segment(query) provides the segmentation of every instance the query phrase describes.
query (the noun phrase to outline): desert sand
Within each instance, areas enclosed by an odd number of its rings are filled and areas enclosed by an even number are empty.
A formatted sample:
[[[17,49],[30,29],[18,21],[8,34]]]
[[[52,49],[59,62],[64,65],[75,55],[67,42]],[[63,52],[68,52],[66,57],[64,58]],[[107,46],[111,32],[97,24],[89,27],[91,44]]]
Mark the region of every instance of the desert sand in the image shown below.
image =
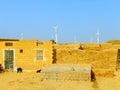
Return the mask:
[[[40,77],[40,73],[32,72],[25,72],[21,73],[11,72],[7,72],[3,73],[0,73],[0,90],[120,90],[120,78],[117,76],[113,77],[113,78],[97,77],[96,76],[96,81],[93,82],[89,81],[51,81],[47,80],[41,81]]]

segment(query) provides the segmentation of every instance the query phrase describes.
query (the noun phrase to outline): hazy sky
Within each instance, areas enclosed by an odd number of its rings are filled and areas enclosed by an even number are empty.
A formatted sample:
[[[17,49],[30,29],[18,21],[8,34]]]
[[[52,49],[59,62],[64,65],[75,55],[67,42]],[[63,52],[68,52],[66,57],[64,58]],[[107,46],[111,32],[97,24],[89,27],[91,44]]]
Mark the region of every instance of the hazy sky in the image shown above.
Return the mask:
[[[107,40],[114,39],[120,39],[120,0],[0,0],[0,38],[18,38],[18,40],[21,36],[21,33],[23,33],[23,38],[26,39],[30,39],[49,40],[56,36],[55,35],[54,27],[57,23],[58,27],[58,42],[75,42],[73,41],[82,42],[88,42],[93,41],[91,42],[96,42],[96,34],[98,30],[100,33],[100,41],[102,42],[106,42]]]

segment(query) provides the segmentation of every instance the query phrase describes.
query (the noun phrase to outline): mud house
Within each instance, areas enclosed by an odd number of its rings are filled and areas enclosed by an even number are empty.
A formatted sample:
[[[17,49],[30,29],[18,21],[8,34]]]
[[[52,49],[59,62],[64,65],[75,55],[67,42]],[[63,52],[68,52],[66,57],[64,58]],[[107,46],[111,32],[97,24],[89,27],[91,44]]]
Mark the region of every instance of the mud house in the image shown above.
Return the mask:
[[[94,71],[96,75],[101,75],[108,76],[108,75],[112,76],[115,71],[120,69],[120,44],[107,43],[95,44],[86,43],[68,44],[53,44],[53,42],[51,41],[47,41],[31,40],[27,40],[9,39],[0,39],[0,64],[6,69],[10,69],[15,70],[19,67],[20,67],[27,71],[28,70],[35,70],[42,69],[53,64],[60,65],[58,64],[67,65],[78,65],[89,64],[92,68]]]
[[[42,69],[47,66],[52,64],[52,46],[53,46],[51,41],[47,41],[31,40],[26,40],[10,39],[0,39],[0,64],[2,64],[2,66],[6,69],[10,69],[15,70],[19,67],[23,68],[23,70],[35,70]]]

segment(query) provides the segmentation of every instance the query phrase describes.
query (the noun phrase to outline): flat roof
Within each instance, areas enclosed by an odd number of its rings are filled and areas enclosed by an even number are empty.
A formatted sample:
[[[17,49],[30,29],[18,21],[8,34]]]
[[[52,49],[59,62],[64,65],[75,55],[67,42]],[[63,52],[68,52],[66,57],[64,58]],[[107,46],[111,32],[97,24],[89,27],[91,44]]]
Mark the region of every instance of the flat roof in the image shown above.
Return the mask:
[[[19,41],[19,39],[12,39],[4,38],[0,38],[0,41]]]

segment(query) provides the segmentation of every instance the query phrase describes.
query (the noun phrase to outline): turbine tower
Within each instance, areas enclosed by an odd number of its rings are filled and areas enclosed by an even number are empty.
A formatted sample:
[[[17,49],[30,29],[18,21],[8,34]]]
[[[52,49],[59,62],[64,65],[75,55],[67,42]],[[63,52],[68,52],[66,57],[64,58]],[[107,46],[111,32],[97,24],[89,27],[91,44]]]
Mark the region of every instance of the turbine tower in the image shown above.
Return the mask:
[[[100,39],[100,35],[99,30],[96,34],[97,38],[97,42],[99,45]]]
[[[90,43],[93,43],[93,38],[91,36],[90,41]]]
[[[20,34],[20,39],[23,40],[23,33]]]
[[[74,36],[74,43],[76,43],[76,36]]]
[[[56,25],[54,26],[55,34],[55,42],[58,43],[58,25]]]

